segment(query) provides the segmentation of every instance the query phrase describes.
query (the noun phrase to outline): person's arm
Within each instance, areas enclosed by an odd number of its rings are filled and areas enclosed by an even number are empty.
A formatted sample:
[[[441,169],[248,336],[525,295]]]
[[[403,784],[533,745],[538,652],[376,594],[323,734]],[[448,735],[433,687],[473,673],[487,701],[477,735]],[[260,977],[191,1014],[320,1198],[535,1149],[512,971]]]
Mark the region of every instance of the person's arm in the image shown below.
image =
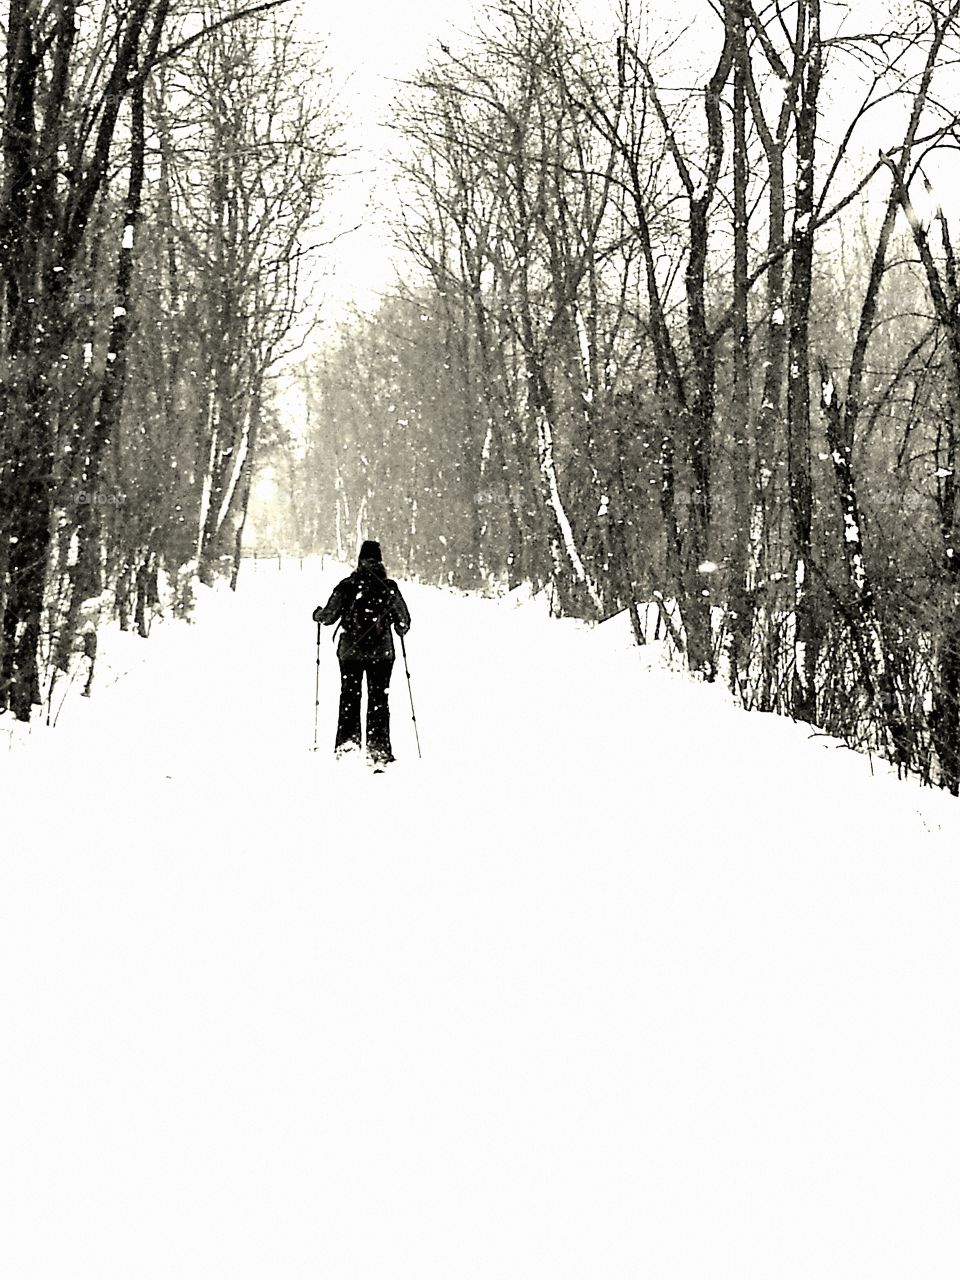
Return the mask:
[[[392,593],[393,597],[391,611],[394,626],[399,635],[404,635],[410,629],[411,619],[409,611],[396,583],[392,583]]]
[[[313,621],[327,625],[333,625],[341,615],[344,605],[342,588],[343,584],[339,583],[334,589],[326,605],[317,607],[312,615]]]

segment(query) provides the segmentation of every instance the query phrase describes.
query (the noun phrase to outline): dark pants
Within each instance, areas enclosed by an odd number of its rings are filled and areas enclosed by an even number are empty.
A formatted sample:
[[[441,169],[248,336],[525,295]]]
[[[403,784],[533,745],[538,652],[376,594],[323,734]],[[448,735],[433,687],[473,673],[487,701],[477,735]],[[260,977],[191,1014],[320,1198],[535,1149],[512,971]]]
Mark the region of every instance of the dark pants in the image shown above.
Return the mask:
[[[393,759],[390,740],[388,692],[394,658],[372,661],[340,659],[341,677],[341,689],[336,740],[336,750],[349,745],[361,746],[361,693],[364,673],[367,679],[366,743],[368,754],[375,760],[388,761]]]

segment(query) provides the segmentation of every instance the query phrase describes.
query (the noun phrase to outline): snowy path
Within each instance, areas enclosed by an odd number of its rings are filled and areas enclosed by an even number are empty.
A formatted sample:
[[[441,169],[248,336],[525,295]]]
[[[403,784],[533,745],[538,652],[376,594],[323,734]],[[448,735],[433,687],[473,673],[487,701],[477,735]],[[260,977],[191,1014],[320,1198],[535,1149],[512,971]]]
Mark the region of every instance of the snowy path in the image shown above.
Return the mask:
[[[960,809],[947,797],[871,775],[868,763],[778,719],[741,714],[714,691],[648,668],[621,631],[548,622],[539,611],[405,587],[414,617],[409,652],[425,759],[417,762],[401,665],[393,673],[395,767],[379,779],[330,760],[337,681],[333,650],[323,642],[322,753],[312,754],[315,631],[308,616],[338,575],[258,569],[235,597],[205,598],[195,627],[159,627],[148,644],[118,636],[116,652],[150,661],[67,710],[58,730],[0,758],[0,1274],[13,1280],[395,1280],[634,1280],[955,1278],[960,1260]]]

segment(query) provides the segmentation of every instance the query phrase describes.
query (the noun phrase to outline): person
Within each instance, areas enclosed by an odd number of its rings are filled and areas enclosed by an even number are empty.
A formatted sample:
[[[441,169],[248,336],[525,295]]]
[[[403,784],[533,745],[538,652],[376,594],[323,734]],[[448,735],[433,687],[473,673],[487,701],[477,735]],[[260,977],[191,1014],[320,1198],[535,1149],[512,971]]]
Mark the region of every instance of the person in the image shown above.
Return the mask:
[[[361,694],[364,676],[367,682],[366,747],[369,762],[379,771],[395,759],[391,747],[388,693],[395,656],[392,629],[402,636],[409,630],[411,620],[409,611],[396,583],[386,576],[379,542],[367,540],[361,546],[356,570],[336,585],[326,605],[317,608],[312,615],[314,621],[326,625],[342,623],[337,651],[341,674],[341,688],[335,750],[338,757],[361,749]]]

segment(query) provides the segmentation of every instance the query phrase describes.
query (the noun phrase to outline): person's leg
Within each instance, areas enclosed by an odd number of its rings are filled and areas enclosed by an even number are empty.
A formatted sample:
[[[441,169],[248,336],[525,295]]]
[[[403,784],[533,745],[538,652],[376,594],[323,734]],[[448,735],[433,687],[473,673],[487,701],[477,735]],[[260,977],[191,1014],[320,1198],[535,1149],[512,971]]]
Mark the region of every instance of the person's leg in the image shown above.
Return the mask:
[[[336,752],[354,747],[359,748],[361,744],[361,721],[360,717],[363,664],[341,660],[341,689],[335,747]]]
[[[366,663],[367,683],[367,702],[366,735],[367,751],[373,761],[388,762],[394,759],[391,749],[388,692],[394,659]]]

